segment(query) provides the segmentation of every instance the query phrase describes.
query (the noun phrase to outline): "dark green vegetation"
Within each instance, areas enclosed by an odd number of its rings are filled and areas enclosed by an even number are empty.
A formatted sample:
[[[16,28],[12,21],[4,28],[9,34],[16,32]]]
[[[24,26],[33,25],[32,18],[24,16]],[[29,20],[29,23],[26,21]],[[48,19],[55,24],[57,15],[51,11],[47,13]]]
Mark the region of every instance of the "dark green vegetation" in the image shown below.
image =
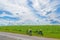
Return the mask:
[[[32,29],[33,33],[31,34],[34,36],[40,36],[37,31],[41,29],[43,32],[43,37],[47,37],[54,38],[59,38],[60,40],[60,25],[43,25],[37,26],[29,25],[31,26],[27,25],[21,26],[23,25],[19,26],[2,26],[0,27],[0,31],[5,32],[9,32],[21,34],[27,34],[27,30],[30,29]]]

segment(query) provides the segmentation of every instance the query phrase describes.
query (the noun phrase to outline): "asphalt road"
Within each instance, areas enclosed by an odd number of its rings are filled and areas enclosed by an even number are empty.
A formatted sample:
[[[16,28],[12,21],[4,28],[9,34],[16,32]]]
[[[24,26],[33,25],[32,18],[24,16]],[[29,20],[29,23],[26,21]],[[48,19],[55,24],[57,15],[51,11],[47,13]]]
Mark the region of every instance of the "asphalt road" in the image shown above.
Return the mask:
[[[50,38],[46,38],[33,36],[24,35],[11,33],[4,32],[0,32],[0,40],[57,40],[59,39]]]
[[[0,35],[0,40],[15,40],[17,39],[7,37],[5,36]]]

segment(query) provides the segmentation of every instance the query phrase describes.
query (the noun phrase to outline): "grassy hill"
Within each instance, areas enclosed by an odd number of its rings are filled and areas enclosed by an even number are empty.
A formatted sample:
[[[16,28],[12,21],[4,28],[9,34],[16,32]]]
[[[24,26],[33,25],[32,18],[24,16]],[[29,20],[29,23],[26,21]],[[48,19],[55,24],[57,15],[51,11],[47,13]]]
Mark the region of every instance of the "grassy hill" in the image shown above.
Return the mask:
[[[59,38],[60,40],[60,25],[20,25],[18,26],[0,26],[0,31],[3,32],[10,32],[14,33],[23,34],[27,35],[27,30],[30,29],[33,31],[32,35],[35,36],[40,36],[40,33],[39,35],[37,31],[41,29],[43,32],[43,37],[47,37],[54,38]]]

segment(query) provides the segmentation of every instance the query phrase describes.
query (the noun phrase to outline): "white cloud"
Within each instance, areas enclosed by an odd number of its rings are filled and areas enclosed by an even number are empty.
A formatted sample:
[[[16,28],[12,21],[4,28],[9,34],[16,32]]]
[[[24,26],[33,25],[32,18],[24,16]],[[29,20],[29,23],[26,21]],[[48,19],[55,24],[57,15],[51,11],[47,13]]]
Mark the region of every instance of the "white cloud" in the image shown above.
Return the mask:
[[[28,20],[30,20],[29,24],[30,23],[35,22],[32,24],[36,23],[34,24],[50,24],[50,21],[45,21],[47,20],[54,19],[55,21],[56,17],[57,16],[59,16],[54,13],[54,12],[56,9],[56,5],[60,4],[58,0],[54,0],[53,2],[50,2],[50,0],[30,0],[33,4],[32,3],[33,8],[29,8],[27,4],[27,0],[0,0],[0,9],[8,11],[12,13],[13,15],[13,17],[20,17],[22,19],[14,23],[13,20],[11,23],[13,24],[17,24],[24,23],[26,21],[28,25],[27,19]],[[36,10],[37,11],[36,14],[40,14],[39,15],[47,17],[47,18],[42,19],[38,17],[39,18],[36,17],[35,12],[32,11],[32,9]],[[4,22],[8,24],[10,23],[8,21],[3,21],[2,25]],[[51,11],[53,12],[48,15],[46,15],[47,13],[48,12]],[[0,16],[6,16],[4,15],[8,16],[12,16],[10,15],[6,15],[5,13]],[[37,21],[38,19],[38,23]],[[49,19],[49,17],[50,17],[50,18]]]

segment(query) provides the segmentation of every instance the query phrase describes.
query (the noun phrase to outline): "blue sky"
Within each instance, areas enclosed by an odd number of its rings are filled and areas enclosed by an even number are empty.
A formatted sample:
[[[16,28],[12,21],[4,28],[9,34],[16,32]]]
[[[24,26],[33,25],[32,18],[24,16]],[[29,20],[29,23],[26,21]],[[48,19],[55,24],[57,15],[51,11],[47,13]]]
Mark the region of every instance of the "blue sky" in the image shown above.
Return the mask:
[[[15,25],[22,25],[20,24],[29,25],[39,25],[43,24],[41,25],[52,24],[60,24],[60,0],[0,0],[0,26],[1,24],[4,25],[12,25],[10,24]]]

